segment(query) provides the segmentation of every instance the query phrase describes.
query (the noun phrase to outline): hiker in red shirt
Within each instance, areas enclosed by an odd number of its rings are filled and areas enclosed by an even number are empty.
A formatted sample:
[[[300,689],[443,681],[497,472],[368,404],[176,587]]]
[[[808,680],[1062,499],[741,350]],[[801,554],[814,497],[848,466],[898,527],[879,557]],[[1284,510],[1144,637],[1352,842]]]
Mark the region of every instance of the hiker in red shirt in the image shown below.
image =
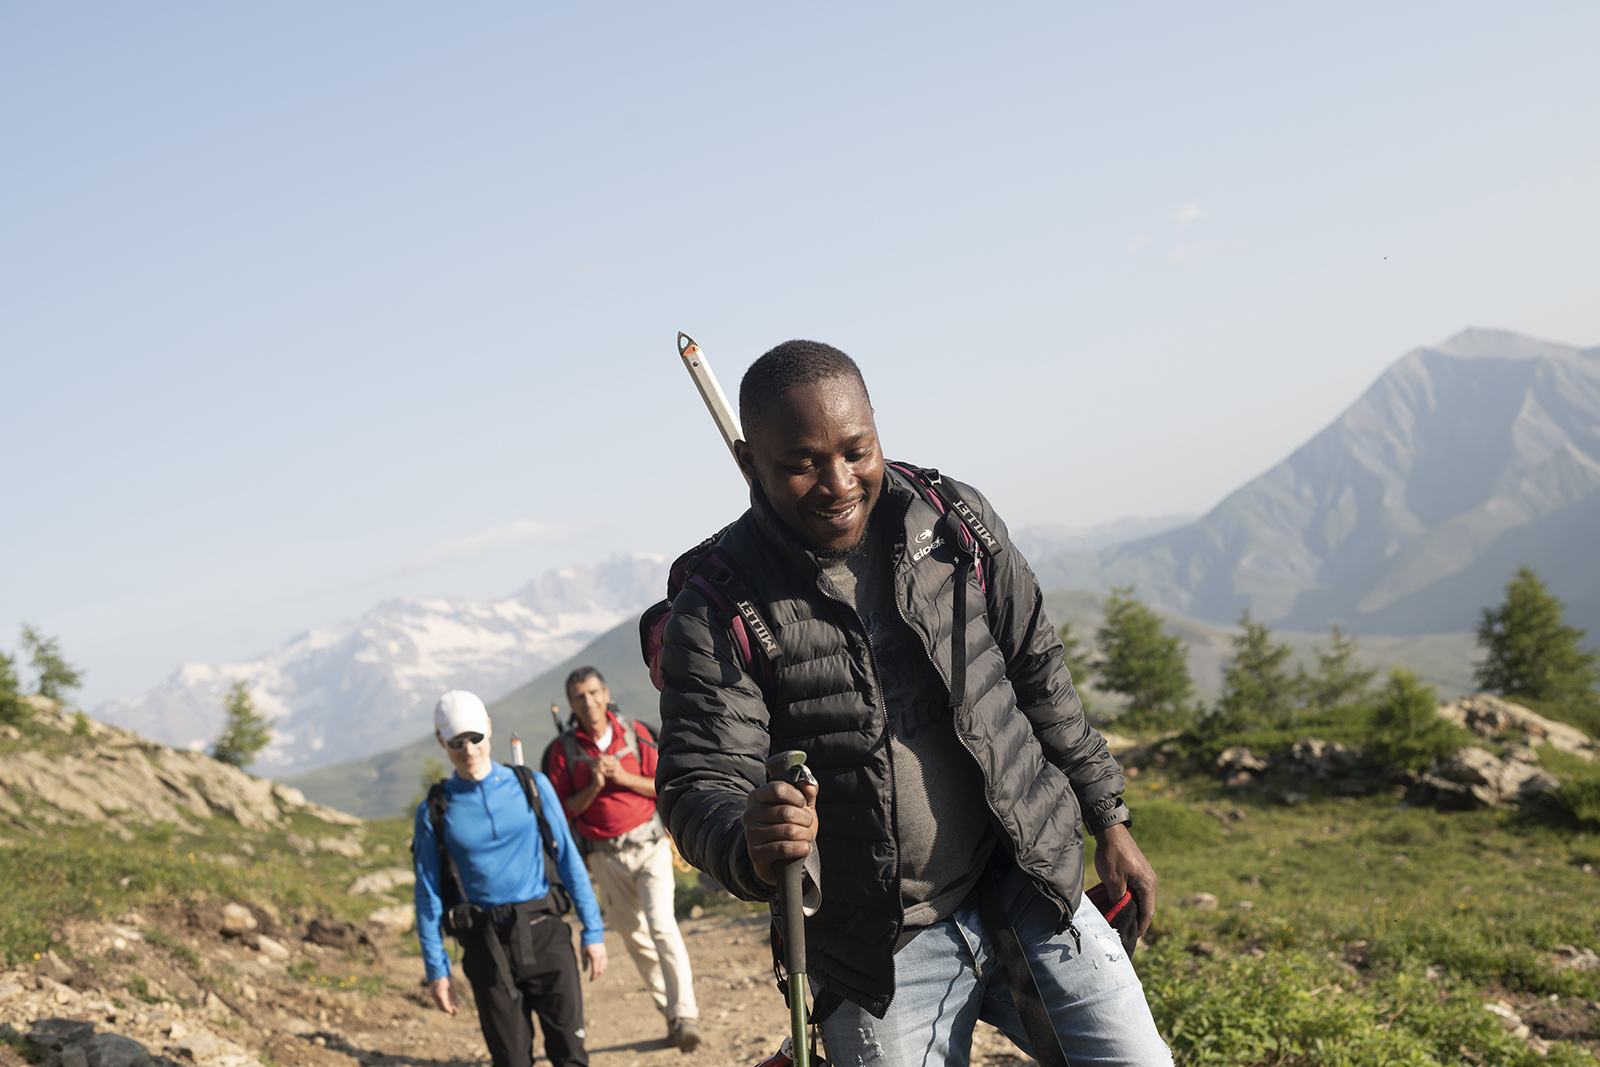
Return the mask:
[[[605,897],[607,925],[621,934],[657,1007],[668,1020],[668,1041],[686,1053],[701,1043],[688,952],[675,920],[672,847],[655,807],[656,741],[646,728],[617,713],[604,678],[590,665],[574,670],[567,680],[567,694],[576,720],[550,748],[547,773],[564,805],[594,883]]]

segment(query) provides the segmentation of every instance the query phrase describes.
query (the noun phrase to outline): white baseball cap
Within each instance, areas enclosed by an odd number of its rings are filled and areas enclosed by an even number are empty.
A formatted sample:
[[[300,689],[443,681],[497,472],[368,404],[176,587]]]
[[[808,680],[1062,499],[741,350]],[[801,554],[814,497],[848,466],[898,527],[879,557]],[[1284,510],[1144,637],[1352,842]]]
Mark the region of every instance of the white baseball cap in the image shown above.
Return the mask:
[[[489,719],[486,708],[480,698],[471,692],[463,690],[453,690],[444,694],[438,701],[434,710],[434,723],[439,734],[445,741],[470,732],[488,735],[490,730]]]

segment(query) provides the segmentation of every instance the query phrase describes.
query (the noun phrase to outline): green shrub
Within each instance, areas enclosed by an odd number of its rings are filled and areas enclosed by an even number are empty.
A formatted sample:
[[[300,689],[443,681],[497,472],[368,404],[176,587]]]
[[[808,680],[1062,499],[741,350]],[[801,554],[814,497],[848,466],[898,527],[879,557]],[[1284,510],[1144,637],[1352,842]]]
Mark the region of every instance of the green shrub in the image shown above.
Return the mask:
[[[1425,769],[1431,762],[1471,742],[1471,735],[1436,716],[1437,699],[1433,687],[1421,683],[1411,671],[1397,667],[1391,673],[1387,685],[1379,695],[1371,714],[1371,730],[1363,749],[1369,759],[1385,767],[1418,771]]]
[[[1580,821],[1600,823],[1600,769],[1591,768],[1582,774],[1576,775],[1562,786],[1554,795],[1556,802]]]

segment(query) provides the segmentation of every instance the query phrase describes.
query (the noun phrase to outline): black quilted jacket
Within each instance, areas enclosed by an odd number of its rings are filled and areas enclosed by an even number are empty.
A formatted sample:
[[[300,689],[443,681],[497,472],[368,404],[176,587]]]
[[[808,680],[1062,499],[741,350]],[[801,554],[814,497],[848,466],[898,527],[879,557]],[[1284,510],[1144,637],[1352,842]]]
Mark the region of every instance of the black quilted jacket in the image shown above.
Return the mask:
[[[664,681],[657,781],[660,811],[684,856],[740,898],[771,901],[776,891],[755,877],[739,821],[747,794],[764,781],[764,761],[772,752],[802,748],[821,784],[818,803],[822,906],[807,922],[808,970],[823,984],[881,1017],[894,992],[893,949],[902,926],[891,765],[894,757],[864,625],[854,608],[824,590],[818,561],[775,515],[757,486],[749,509],[720,540],[760,598],[783,655],[776,665],[775,692],[765,693],[739,663],[724,618],[691,586],[675,599],[661,660]],[[1086,722],[1035,578],[985,499],[972,488],[946,480],[1004,546],[987,567],[987,593],[972,576],[967,583],[967,700],[956,727],[981,770],[994,826],[1011,857],[1061,909],[1063,928],[1078,905],[1083,879],[1082,811],[1103,812],[1123,791],[1122,775],[1101,737]],[[874,519],[891,524],[897,599],[948,686],[951,664],[953,588],[960,558],[939,514],[905,477],[889,470]]]

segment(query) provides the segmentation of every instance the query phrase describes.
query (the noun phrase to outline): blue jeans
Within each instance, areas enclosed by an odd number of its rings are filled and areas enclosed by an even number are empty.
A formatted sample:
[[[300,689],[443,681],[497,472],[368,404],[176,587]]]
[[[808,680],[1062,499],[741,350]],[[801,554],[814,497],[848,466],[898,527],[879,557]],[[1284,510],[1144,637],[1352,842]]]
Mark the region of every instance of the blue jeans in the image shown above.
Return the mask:
[[[975,1025],[980,1018],[1001,1030],[1025,1053],[1033,1053],[973,900],[969,900],[947,919],[926,929],[895,956],[895,994],[882,1021],[847,1000],[822,1026],[830,1061],[839,1067],[933,1067],[968,1064]],[[1086,897],[1073,919],[1083,945],[1080,953],[1070,930],[1055,935],[1058,909],[1038,894],[1026,877],[1014,869],[1004,882],[1002,895],[1071,1066],[1114,1065],[1121,1067],[1167,1067],[1173,1060],[1155,1025],[1138,978],[1118,936]]]

